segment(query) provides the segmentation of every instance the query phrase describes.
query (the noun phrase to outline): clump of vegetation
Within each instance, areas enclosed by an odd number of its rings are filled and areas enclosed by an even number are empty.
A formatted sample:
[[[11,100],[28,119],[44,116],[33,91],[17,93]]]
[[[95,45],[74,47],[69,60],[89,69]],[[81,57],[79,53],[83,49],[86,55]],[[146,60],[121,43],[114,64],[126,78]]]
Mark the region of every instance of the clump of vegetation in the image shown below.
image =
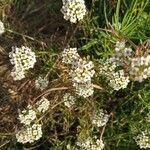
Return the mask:
[[[36,0],[29,1],[21,0],[0,0],[0,7],[0,94],[0,150],[10,149],[15,150],[32,149],[39,150],[37,149],[72,150],[125,150],[150,149],[150,14],[149,12],[150,4],[149,0],[70,0],[48,0],[40,2]]]

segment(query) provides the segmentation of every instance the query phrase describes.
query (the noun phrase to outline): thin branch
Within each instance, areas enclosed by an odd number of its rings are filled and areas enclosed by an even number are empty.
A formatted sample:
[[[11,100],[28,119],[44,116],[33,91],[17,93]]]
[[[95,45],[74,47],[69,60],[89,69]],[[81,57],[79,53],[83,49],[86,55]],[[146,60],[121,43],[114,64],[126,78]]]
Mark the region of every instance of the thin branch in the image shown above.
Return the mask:
[[[31,40],[41,44],[41,45],[46,47],[46,43],[45,43],[42,41],[40,41],[30,36],[26,35],[23,34],[9,29],[6,29],[6,31],[7,31],[14,34],[18,35]]]
[[[55,91],[66,90],[70,88],[68,87],[57,87],[59,88],[55,88],[49,89],[44,92],[35,98],[34,101],[35,101],[39,98],[48,94],[51,92]]]
[[[4,144],[0,145],[0,149],[4,146],[8,144],[10,141],[6,141]]]
[[[100,90],[104,90],[101,86],[94,84],[92,84],[93,87]]]

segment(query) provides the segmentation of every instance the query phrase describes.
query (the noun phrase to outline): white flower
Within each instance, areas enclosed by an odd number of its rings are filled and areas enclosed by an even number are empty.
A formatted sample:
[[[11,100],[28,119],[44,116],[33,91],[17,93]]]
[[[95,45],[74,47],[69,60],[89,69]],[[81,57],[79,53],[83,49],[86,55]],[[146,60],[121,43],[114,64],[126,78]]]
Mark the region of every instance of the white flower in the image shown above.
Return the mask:
[[[9,54],[10,60],[12,64],[13,65],[17,68],[16,69],[19,67],[20,68],[22,68],[22,70],[27,70],[34,67],[34,65],[36,61],[36,57],[34,52],[32,52],[30,48],[22,46],[21,48],[16,47],[12,47],[12,50]]]
[[[118,41],[116,42],[115,51],[117,52],[123,50],[125,47],[125,41]]]
[[[95,139],[97,138],[91,139],[93,138],[89,137],[84,140],[78,140],[77,144],[76,142],[77,148],[78,146],[80,150],[100,150],[104,149],[104,144],[102,140],[100,139]]]
[[[48,86],[49,82],[47,78],[42,78],[40,75],[36,81],[35,80],[35,85],[37,89],[43,90]]]
[[[150,112],[149,112],[146,117],[146,121],[150,123]]]
[[[37,109],[40,113],[43,113],[47,111],[49,107],[50,103],[45,97],[42,97],[41,100],[36,103]]]
[[[95,72],[93,68],[94,68],[94,65],[92,61],[87,62],[86,60],[79,59],[74,66],[75,66],[75,69],[72,69],[70,73],[71,76],[74,83],[80,83],[82,84],[91,83],[91,78],[94,76]]]
[[[97,145],[95,149],[96,150],[100,150],[104,149],[104,144],[102,140],[101,139],[97,139],[96,141],[96,145]],[[94,149],[93,148],[93,150],[94,150]]]
[[[3,23],[0,19],[0,35],[1,35],[5,32],[5,28]]]
[[[18,131],[16,135],[17,141],[24,144],[29,142],[30,143],[34,143],[32,142],[36,141],[42,137],[42,125],[40,124],[34,124],[31,126],[27,126],[24,128],[23,128],[19,131]]]
[[[108,83],[114,90],[118,91],[118,90],[126,88],[129,82],[130,82],[129,77],[128,75],[125,75],[124,70],[120,70],[116,71],[116,68],[118,65],[116,62],[111,59],[107,59],[105,63],[100,65],[100,69],[99,67],[100,73],[101,75],[105,75],[106,79],[110,82]]]
[[[94,89],[91,83],[91,79],[94,75],[95,74],[94,65],[92,61],[86,61],[85,59],[81,59],[77,52],[77,48],[71,48],[67,49],[63,49],[65,50],[62,52],[62,62],[68,64],[72,65],[71,66],[70,68],[71,68],[69,75],[70,75],[72,79],[73,85],[75,87],[75,91],[77,95],[82,96],[85,98],[89,97],[89,96],[93,95]],[[65,104],[66,106],[70,107],[74,102],[70,100],[71,101],[66,101]]]
[[[123,40],[121,41],[117,41],[116,43],[115,50],[114,54],[113,54],[111,59],[114,58],[114,61],[120,66],[127,65],[127,63],[130,63],[129,60],[132,55],[132,49],[130,47],[126,47],[125,45],[125,41]]]
[[[70,20],[71,23],[78,23],[76,22],[82,20],[86,13],[86,8],[84,0],[63,0],[63,6],[61,10],[62,14],[63,13],[65,21],[66,20]]]
[[[106,115],[102,109],[98,110],[100,111],[95,112],[93,116],[92,117],[92,124],[98,126],[96,127],[101,127],[105,125],[106,125],[106,122],[107,124],[109,117],[107,113]]]
[[[135,136],[135,140],[137,144],[138,145],[139,145],[141,149],[146,149],[150,148],[150,132],[148,131],[143,131],[143,132],[136,137]]]
[[[11,72],[11,76],[12,76],[14,80],[23,80],[21,79],[25,78],[25,72],[23,70],[19,69],[15,69],[15,67],[14,67]]]
[[[65,93],[63,97],[64,105],[68,107],[68,108],[72,107],[75,103],[76,98],[69,93]]]
[[[130,59],[131,63],[130,69],[129,72],[130,76],[134,81],[138,81],[141,82],[145,79],[149,77],[150,77],[150,55],[146,55],[148,56],[143,56]]]
[[[134,66],[139,67],[143,65],[144,66],[149,66],[150,64],[150,55],[146,55],[148,56],[144,56],[133,58],[131,60],[131,67],[136,67]]]
[[[92,96],[94,92],[94,88],[93,88],[92,84],[74,84],[76,94],[85,98]]]
[[[99,67],[99,72],[101,75],[105,75],[107,78],[107,76],[111,76],[112,75],[110,74],[115,72],[115,68],[119,65],[116,63],[116,59],[113,57],[112,57],[108,59],[104,62],[102,61]]]
[[[125,76],[124,73],[124,71],[122,70],[120,70],[111,74],[113,75],[110,77],[109,84],[113,89],[117,91],[121,89],[125,89],[128,85],[129,81],[130,83],[129,76]]]
[[[63,50],[62,55],[62,62],[66,64],[73,64],[76,60],[77,62],[80,57],[77,51],[77,48],[67,48]]]
[[[132,52],[132,49],[130,48],[125,48],[124,51],[124,56],[126,57],[131,56]]]
[[[11,64],[14,65],[14,68],[12,72],[13,72],[12,74],[15,80],[16,79],[22,79],[18,77],[15,77],[15,73],[17,75],[20,71],[21,73],[21,74],[25,74],[25,71],[30,70],[28,69],[33,68],[36,61],[36,57],[34,52],[30,51],[32,50],[27,47],[22,46],[21,48],[13,47],[12,46],[12,50],[9,54]],[[22,76],[23,79],[23,75]]]
[[[32,124],[30,123],[36,119],[36,113],[29,104],[27,108],[28,109],[22,110],[24,111],[19,112],[19,118],[20,122],[24,124],[25,125],[27,125]]]

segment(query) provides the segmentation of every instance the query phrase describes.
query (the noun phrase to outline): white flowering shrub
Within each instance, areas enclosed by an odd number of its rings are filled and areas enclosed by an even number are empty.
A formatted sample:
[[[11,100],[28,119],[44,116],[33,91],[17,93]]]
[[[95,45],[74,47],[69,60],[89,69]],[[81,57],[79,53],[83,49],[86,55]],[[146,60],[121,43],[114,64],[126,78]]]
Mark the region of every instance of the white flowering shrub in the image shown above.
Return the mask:
[[[63,0],[63,5],[61,11],[63,13],[65,21],[66,20],[68,20],[72,23],[76,23],[84,18],[84,17],[86,13],[86,8],[84,0]]]

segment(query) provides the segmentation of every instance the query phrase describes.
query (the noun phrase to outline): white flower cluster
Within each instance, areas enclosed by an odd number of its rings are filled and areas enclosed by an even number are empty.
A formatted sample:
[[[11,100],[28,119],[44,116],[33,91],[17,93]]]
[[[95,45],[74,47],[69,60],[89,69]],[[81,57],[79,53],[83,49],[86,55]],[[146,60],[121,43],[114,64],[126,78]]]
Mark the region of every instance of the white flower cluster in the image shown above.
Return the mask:
[[[76,94],[85,98],[89,97],[89,96],[93,95],[94,91],[94,89],[92,85],[93,84],[78,84],[74,83],[75,91],[76,89]]]
[[[93,116],[92,117],[92,124],[98,126],[96,127],[101,127],[105,125],[107,124],[105,123],[107,123],[109,119],[109,115],[104,113],[104,112],[101,108],[99,111],[95,112]]]
[[[19,112],[19,118],[20,122],[26,125],[30,125],[32,121],[36,119],[36,113],[29,104],[27,108],[28,109],[22,110],[24,111]]]
[[[135,140],[137,144],[137,146],[138,144],[141,149],[146,149],[150,148],[150,132],[149,131],[145,131],[143,132],[136,137]]]
[[[27,110],[23,110],[19,115],[19,118],[20,122],[24,124],[25,126],[20,130],[16,133],[16,138],[18,142],[23,143],[23,144],[28,142],[31,143],[37,140],[42,137],[42,126],[41,124],[37,124],[33,122],[35,121],[37,116],[36,117],[36,113],[33,109],[32,111],[33,108],[29,105],[27,108]]]
[[[72,64],[77,61],[80,57],[77,51],[77,48],[67,48],[63,50],[62,55],[62,63],[68,64]]]
[[[142,56],[136,56],[136,57],[131,54],[133,54],[133,50],[130,48],[125,47],[125,41],[118,41],[116,44],[115,49],[115,53],[112,60],[116,62],[117,64],[122,66],[128,68],[128,73],[131,80],[136,81],[142,82],[143,80],[148,78],[149,76],[150,78],[150,56],[149,54],[145,54]]]
[[[36,106],[38,107],[36,108],[38,112],[43,113],[45,113],[48,109],[50,105],[50,104],[49,100],[44,97],[42,97],[40,101],[37,101]]]
[[[116,71],[116,69],[118,65],[114,60],[113,62],[111,58],[109,59],[107,59],[106,62],[100,65],[100,73],[101,75],[105,75],[108,81],[109,81],[109,85],[115,90],[118,91],[118,90],[126,88],[129,82],[130,82],[129,77],[130,76],[125,75],[124,70],[120,70]]]
[[[65,21],[66,20],[70,20],[71,23],[78,23],[76,22],[82,20],[86,13],[86,8],[84,0],[63,0],[63,6],[61,10],[62,14],[63,13]]]
[[[84,84],[87,83],[91,83],[91,78],[94,76],[95,72],[93,68],[94,68],[94,65],[92,61],[87,62],[86,60],[80,59],[76,62],[74,63],[76,63],[75,66],[76,66],[74,70],[71,70],[70,74],[71,74],[73,82],[76,83]]]
[[[128,64],[129,66],[130,62],[130,59],[133,53],[133,51],[130,47],[126,47],[125,42],[123,39],[122,41],[118,41],[116,42],[114,54],[109,59],[110,62],[116,63],[116,65],[121,66],[127,65]]]
[[[125,76],[124,71],[125,70],[120,70],[118,71],[113,73],[111,78],[110,81],[109,85],[115,89],[113,90],[119,91],[117,90],[124,89],[128,86],[129,81],[130,83],[129,76]]]
[[[41,113],[45,113],[48,109],[50,104],[49,100],[44,97],[42,97],[40,101],[37,101],[35,105],[36,105],[36,107],[37,111]]]
[[[150,77],[150,55],[148,55],[146,56],[139,57],[133,58],[131,60],[131,66],[129,74],[130,74],[130,75],[133,79],[133,80],[141,82],[145,79],[149,77]]]
[[[99,73],[105,75],[107,78],[107,75],[109,79],[109,76],[111,76],[111,74],[115,72],[116,67],[118,66],[116,62],[111,59],[113,58],[111,58],[107,59],[103,64],[103,62],[100,64]]]
[[[0,35],[1,35],[5,32],[5,28],[3,23],[0,19]]]
[[[24,78],[25,78],[25,71],[24,73],[21,69],[17,69],[16,71],[15,67],[14,67],[11,72],[11,76],[12,76],[14,80],[20,80]]]
[[[77,52],[77,48],[68,48],[70,49],[66,49],[63,51],[62,58],[63,62],[67,64],[71,64],[71,68],[70,73],[69,73],[71,77],[73,82],[73,86],[75,87],[76,93],[77,95],[82,96],[85,98],[89,97],[89,96],[93,95],[94,91],[94,89],[91,82],[91,78],[93,77],[95,73],[94,69],[94,65],[92,61],[89,61],[89,62],[84,59],[81,59]]]
[[[115,62],[118,66],[122,66],[124,69],[125,65],[127,67],[129,66],[131,57],[132,57],[133,51],[130,47],[126,47],[125,42],[124,40],[120,41],[117,41],[115,47],[115,51],[111,58],[109,59],[111,62]]]
[[[150,112],[149,112],[146,117],[146,121],[150,123]]]
[[[124,49],[125,47],[125,41],[123,40],[121,41],[117,41],[115,47],[115,51],[118,52]]]
[[[19,118],[20,122],[24,124],[23,128],[16,133],[16,135],[17,141],[24,144],[25,143],[29,143],[27,142],[31,143],[41,138],[42,136],[42,125],[35,122],[37,119],[37,112],[43,113],[48,110],[50,104],[48,100],[44,97],[42,97],[42,99],[35,104],[35,109],[29,105],[28,105],[27,109],[22,111],[23,112],[19,112]]]
[[[118,41],[116,42],[115,51],[116,53],[113,55],[120,58],[121,57],[130,57],[132,55],[132,51],[134,51],[129,47],[125,47],[125,41],[124,40],[122,41]]]
[[[74,86],[76,90],[76,94],[80,95],[78,96],[84,96],[82,97],[86,98],[90,96],[93,95],[94,91],[94,89],[91,82],[91,78],[94,76],[95,72],[93,68],[94,68],[94,65],[92,61],[87,62],[86,60],[80,59],[78,61],[74,63],[74,67],[70,72],[70,76],[72,77],[73,85]]]
[[[36,57],[34,52],[32,52],[30,48],[22,46],[21,48],[16,47],[12,47],[12,51],[9,54],[11,64],[15,66],[14,67],[11,74],[13,76],[14,80],[20,80],[24,78],[25,76],[25,72],[31,68],[33,68],[35,63],[36,63]]]
[[[49,82],[47,78],[42,78],[40,75],[37,80],[35,82],[35,87],[38,89],[43,90],[48,86]]]
[[[63,97],[64,105],[69,108],[73,106],[75,104],[76,98],[72,95],[69,93],[65,93]]]
[[[78,148],[79,147],[80,150],[100,150],[104,149],[104,144],[102,140],[100,139],[94,139],[94,140],[90,137],[88,137],[88,138],[82,141],[78,141],[76,144]]]
[[[34,124],[28,127],[29,128],[24,128],[19,131],[16,135],[17,141],[24,144],[29,142],[30,143],[31,143],[41,138],[42,136],[42,125],[40,124]]]
[[[125,57],[128,57],[132,55],[132,51],[134,51],[130,48],[125,48],[124,51],[124,53],[123,53]]]

